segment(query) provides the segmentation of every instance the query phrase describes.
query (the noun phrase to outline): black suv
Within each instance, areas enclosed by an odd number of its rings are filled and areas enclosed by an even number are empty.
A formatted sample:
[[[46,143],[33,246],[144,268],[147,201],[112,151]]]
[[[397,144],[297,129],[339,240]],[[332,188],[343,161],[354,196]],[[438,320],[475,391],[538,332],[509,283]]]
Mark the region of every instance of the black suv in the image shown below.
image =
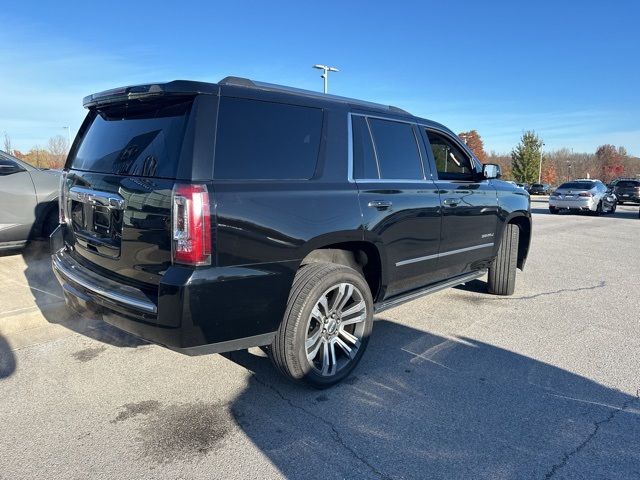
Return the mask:
[[[413,116],[399,108],[230,77],[215,84],[183,81],[123,88],[88,96],[83,101],[89,112],[70,151],[61,184],[59,229],[52,235],[53,267],[69,302],[73,307],[98,309],[105,321],[125,331],[186,354],[216,353],[262,345],[283,374],[324,388],[347,376],[363,355],[372,329],[374,313],[430,293],[475,279],[488,272],[488,291],[507,296],[514,291],[516,268],[525,266],[531,234],[529,194],[500,179],[497,165],[481,165],[454,133],[438,123]]]
[[[531,195],[547,195],[551,193],[551,188],[549,184],[535,183],[533,184],[532,184],[528,190]]]
[[[632,203],[640,203],[640,180],[630,179],[620,179],[614,184],[613,191],[618,200],[618,204],[624,204],[625,202]]]

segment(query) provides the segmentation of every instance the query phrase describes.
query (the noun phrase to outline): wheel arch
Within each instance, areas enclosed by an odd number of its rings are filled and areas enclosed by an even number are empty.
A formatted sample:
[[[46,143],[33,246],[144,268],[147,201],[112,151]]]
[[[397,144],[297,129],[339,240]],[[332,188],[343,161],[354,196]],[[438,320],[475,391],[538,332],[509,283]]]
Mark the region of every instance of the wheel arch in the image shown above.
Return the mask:
[[[30,233],[30,239],[41,238],[45,233],[44,228],[45,230],[46,221],[49,216],[53,214],[57,215],[58,207],[58,200],[57,198],[40,203],[36,207],[35,221]]]
[[[519,233],[518,254],[517,265],[518,269],[523,270],[527,259],[530,248],[532,228],[531,216],[517,211],[506,218],[504,223],[504,227],[509,224],[513,224],[519,227]]]
[[[350,267],[361,273],[369,286],[374,302],[378,299],[385,284],[384,272],[382,267],[384,259],[383,255],[377,245],[373,243],[359,239],[360,240],[348,240],[319,244],[315,244],[312,249],[309,249],[306,253],[300,264],[302,266],[312,262],[322,262],[333,263]]]

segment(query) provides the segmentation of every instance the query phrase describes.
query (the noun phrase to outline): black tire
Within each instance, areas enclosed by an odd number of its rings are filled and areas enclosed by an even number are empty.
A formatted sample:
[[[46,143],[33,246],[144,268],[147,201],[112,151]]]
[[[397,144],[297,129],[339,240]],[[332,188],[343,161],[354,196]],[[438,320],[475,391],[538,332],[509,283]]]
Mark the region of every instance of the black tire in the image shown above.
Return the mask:
[[[295,381],[302,381],[316,388],[327,388],[339,382],[351,373],[360,360],[367,346],[373,323],[373,301],[368,285],[362,275],[351,268],[336,264],[315,262],[303,266],[296,274],[289,297],[286,311],[273,343],[269,349],[272,362],[284,375]],[[308,336],[312,331],[311,323],[316,321],[311,312],[315,309],[322,296],[332,289],[344,283],[350,284],[358,294],[358,304],[364,303],[363,321],[358,322],[358,326],[353,325],[354,336],[358,327],[361,336],[358,343],[350,346],[355,347],[352,358],[334,344],[336,363],[343,362],[342,366],[336,369],[335,373],[328,376],[316,369],[316,364],[307,358],[307,349],[305,345]],[[322,328],[322,322],[315,322]],[[321,350],[325,349],[330,347],[321,346]],[[335,337],[341,337],[338,332]]]
[[[613,203],[610,209],[609,213],[613,214],[615,213],[617,208],[617,204],[615,203]]]
[[[505,229],[503,234],[497,256],[488,271],[488,280],[487,285],[489,293],[506,296],[514,294],[516,277],[518,248],[519,240],[519,227],[514,224],[508,224]]]
[[[549,206],[551,207],[549,207],[549,212],[552,214],[558,214],[559,212],[558,208],[554,207]]]
[[[595,212],[592,213],[597,216],[601,216],[603,213],[603,204],[602,199],[598,204]]]

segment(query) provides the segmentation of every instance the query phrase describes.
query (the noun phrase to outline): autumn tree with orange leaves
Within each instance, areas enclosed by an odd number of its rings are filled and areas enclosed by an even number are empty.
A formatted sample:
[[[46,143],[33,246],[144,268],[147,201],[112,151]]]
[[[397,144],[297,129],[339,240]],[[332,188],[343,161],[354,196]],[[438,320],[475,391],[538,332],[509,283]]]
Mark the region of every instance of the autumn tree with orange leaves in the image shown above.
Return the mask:
[[[625,148],[617,148],[613,145],[607,144],[599,147],[596,152],[596,156],[601,166],[601,174],[602,180],[608,183],[614,179],[624,174],[625,170],[623,163],[623,159],[627,156]]]
[[[543,162],[542,169],[541,177],[541,181],[550,185],[555,185],[558,180],[557,168],[553,163],[547,162]]]
[[[484,144],[479,134],[476,130],[472,130],[468,132],[462,132],[457,135],[465,142],[467,146],[473,153],[478,160],[482,163],[486,163],[487,155],[484,149]]]

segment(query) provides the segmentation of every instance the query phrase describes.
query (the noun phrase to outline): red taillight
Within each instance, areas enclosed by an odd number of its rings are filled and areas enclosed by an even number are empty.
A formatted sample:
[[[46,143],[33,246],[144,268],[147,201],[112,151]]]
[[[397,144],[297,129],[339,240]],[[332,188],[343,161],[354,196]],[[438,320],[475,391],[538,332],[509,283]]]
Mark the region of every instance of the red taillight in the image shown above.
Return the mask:
[[[192,265],[208,265],[211,261],[211,229],[209,196],[206,185],[176,185],[173,190],[172,201],[172,226],[173,260],[177,263]]]
[[[578,196],[583,197],[591,197],[594,195],[590,192],[583,192],[578,194],[580,195]]]
[[[64,225],[67,221],[67,216],[66,212],[67,204],[67,187],[66,182],[67,176],[67,172],[63,171],[60,176],[59,185],[59,196],[58,200],[59,210],[59,223]]]

